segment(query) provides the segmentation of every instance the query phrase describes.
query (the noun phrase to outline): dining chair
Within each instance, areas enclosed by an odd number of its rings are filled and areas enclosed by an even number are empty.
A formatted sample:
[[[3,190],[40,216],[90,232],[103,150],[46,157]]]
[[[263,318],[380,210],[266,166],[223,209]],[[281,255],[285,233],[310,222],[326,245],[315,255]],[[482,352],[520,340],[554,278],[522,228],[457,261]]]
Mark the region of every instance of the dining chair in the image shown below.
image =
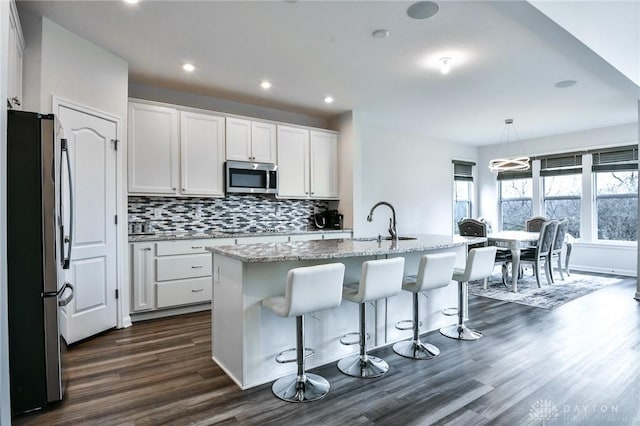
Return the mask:
[[[464,236],[468,236],[487,237],[488,224],[486,220],[481,219],[465,218],[458,222],[459,235]],[[502,273],[501,273],[503,285],[507,285],[507,263],[511,261],[511,253],[508,249],[498,248],[496,253],[494,265],[500,265]],[[468,245],[468,250],[487,246],[487,243],[481,243]],[[488,278],[484,278],[483,288],[488,289]]]
[[[564,282],[563,268],[561,260],[562,260],[562,254],[563,250],[566,250],[567,245],[565,242],[566,235],[568,230],[569,222],[567,218],[566,218],[559,221],[557,225],[554,239],[550,254],[550,274],[552,282],[554,282],[553,269],[553,262],[554,258],[557,258],[557,267],[560,273],[560,277]],[[568,265],[567,261],[564,266]]]
[[[547,220],[542,225],[538,242],[534,250],[530,250],[522,251],[520,261],[520,265],[527,264],[533,265],[534,273],[539,288],[541,288],[539,273],[540,264],[543,264],[545,269],[545,275],[548,283],[551,284],[552,282],[550,274],[550,262],[551,250],[554,241],[556,228],[558,223],[556,220]]]
[[[548,219],[544,217],[540,216],[535,216],[525,221],[525,231],[530,232],[540,232],[542,227],[542,224],[549,220]]]

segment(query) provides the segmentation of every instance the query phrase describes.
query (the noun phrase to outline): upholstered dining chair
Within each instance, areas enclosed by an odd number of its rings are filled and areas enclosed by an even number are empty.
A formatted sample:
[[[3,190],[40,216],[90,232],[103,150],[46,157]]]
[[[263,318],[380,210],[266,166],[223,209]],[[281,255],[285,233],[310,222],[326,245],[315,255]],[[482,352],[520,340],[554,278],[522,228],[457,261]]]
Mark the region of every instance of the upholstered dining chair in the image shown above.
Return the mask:
[[[544,265],[546,278],[548,285],[552,283],[550,272],[550,264],[551,250],[554,241],[556,228],[558,223],[556,220],[547,220],[542,225],[537,245],[535,249],[522,251],[520,261],[520,265],[527,264],[533,265],[534,273],[539,288],[541,288],[539,273],[539,269],[541,265]]]
[[[459,235],[465,236],[487,237],[487,228],[488,226],[486,221],[481,219],[465,218],[458,222]],[[511,254],[510,250],[498,248],[496,253],[494,266],[496,263],[502,267],[502,281],[504,285],[506,285],[507,271],[507,263],[511,261]],[[469,251],[475,248],[479,248],[487,245],[487,243],[482,243],[478,244],[473,244],[468,246]],[[488,285],[488,278],[484,278],[484,289],[487,289]]]
[[[544,223],[549,220],[548,219],[544,217],[540,216],[535,216],[525,221],[525,231],[530,232],[540,232],[543,223]]]
[[[565,241],[567,232],[568,230],[569,222],[567,218],[566,218],[559,221],[557,226],[553,243],[550,254],[550,274],[552,282],[554,282],[553,269],[553,260],[557,257],[557,268],[560,273],[560,278],[564,281],[562,258],[563,249],[568,251],[567,245]],[[568,274],[568,260],[565,264]],[[566,253],[566,258],[568,259],[570,253]]]

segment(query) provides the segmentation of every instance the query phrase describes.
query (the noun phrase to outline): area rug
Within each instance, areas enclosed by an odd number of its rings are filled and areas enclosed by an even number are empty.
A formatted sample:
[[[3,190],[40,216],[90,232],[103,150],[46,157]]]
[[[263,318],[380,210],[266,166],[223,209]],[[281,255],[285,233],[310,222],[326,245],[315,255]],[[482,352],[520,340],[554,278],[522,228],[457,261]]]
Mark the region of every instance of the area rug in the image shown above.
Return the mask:
[[[475,295],[551,310],[570,301],[610,285],[624,281],[620,278],[596,275],[581,274],[572,272],[568,278],[565,274],[565,280],[561,281],[557,276],[555,283],[550,285],[546,283],[546,279],[542,271],[541,284],[542,288],[538,288],[535,278],[530,269],[525,271],[524,275],[518,282],[518,293],[513,293],[510,288],[503,285],[499,274],[495,274],[490,278],[487,291],[483,289],[483,281],[469,282],[469,293]]]

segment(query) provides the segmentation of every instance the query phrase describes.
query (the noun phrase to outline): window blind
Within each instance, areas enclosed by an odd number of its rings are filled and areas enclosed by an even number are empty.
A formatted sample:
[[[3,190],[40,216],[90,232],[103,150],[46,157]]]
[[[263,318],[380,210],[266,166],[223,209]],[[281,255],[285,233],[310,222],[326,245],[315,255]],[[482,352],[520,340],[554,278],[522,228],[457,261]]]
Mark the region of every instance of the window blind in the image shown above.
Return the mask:
[[[473,168],[476,164],[473,162],[468,162],[456,160],[452,161],[454,168],[454,180],[473,181]]]
[[[634,145],[630,146],[606,149],[589,151],[592,155],[592,171],[605,171],[628,170],[638,170],[638,146]]]
[[[521,179],[532,178],[531,160],[529,162],[529,169],[524,171],[499,172],[497,175],[497,180],[502,180]]]
[[[539,157],[540,161],[540,176],[551,176],[571,174],[578,174],[582,173],[582,152],[577,152],[573,153],[569,153],[558,155]]]

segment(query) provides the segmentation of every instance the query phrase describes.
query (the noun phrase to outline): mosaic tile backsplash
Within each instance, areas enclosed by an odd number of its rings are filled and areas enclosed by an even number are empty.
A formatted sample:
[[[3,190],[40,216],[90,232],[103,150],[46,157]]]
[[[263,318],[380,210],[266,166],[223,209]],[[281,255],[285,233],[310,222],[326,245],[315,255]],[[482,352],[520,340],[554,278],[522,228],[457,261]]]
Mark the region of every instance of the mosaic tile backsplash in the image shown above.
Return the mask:
[[[321,211],[337,207],[329,205],[338,203],[322,200],[282,200],[271,196],[249,195],[229,195],[224,198],[188,198],[133,196],[128,197],[128,223],[150,223],[153,231],[194,231],[198,232],[209,231],[259,232],[305,230],[313,227],[313,211]]]

